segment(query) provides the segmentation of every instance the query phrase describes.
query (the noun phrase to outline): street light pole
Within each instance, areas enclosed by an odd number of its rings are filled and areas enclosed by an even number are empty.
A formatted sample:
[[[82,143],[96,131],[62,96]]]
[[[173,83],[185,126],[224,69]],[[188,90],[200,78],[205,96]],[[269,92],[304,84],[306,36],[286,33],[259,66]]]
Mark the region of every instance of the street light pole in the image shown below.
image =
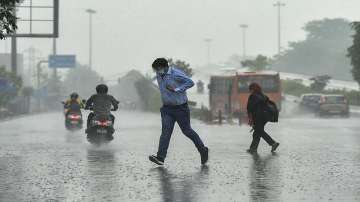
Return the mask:
[[[278,53],[280,56],[281,50],[281,7],[283,7],[287,4],[283,3],[282,4],[279,0],[276,4],[272,4],[276,7],[277,7],[278,11]]]
[[[89,15],[89,65],[88,63],[90,70],[92,67],[92,15],[96,13],[96,11],[92,9],[87,9],[86,11]]]
[[[240,27],[242,29],[243,35],[243,59],[247,58],[246,57],[246,30],[249,26],[246,24],[241,24]]]
[[[212,39],[211,38],[208,38],[204,39],[204,40],[207,45],[207,64],[209,67],[210,63],[210,56],[211,58],[210,52]]]

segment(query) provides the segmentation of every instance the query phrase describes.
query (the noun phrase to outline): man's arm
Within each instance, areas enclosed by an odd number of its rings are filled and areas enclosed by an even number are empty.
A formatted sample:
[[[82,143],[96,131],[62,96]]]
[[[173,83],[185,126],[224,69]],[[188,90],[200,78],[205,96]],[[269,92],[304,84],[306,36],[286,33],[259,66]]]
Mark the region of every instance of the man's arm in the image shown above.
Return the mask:
[[[70,104],[69,100],[66,100],[64,104],[64,109],[68,109]]]
[[[256,101],[254,97],[254,95],[250,95],[248,99],[247,108],[248,120],[248,124],[251,126],[253,126],[254,122],[253,117],[254,119],[253,114],[255,110]]]
[[[117,110],[118,108],[119,101],[117,101],[112,95],[111,97],[111,101],[114,108],[113,110]]]
[[[176,71],[175,76],[175,78],[178,82],[179,80],[180,85],[175,88],[174,91],[177,92],[184,92],[188,89],[194,86],[194,82],[184,73],[179,71]]]
[[[92,106],[93,102],[94,96],[91,96],[86,102],[85,110],[86,109],[88,109]]]

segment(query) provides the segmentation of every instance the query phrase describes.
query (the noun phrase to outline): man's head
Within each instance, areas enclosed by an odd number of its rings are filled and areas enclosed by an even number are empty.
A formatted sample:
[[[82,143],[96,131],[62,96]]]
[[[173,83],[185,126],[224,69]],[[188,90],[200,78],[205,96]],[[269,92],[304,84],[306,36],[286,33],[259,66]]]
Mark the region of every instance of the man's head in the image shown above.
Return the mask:
[[[108,90],[108,89],[107,85],[103,84],[100,84],[96,86],[96,90],[97,94],[107,94]]]
[[[70,94],[70,98],[71,100],[75,100],[79,98],[79,95],[75,92],[74,92]]]
[[[249,85],[249,89],[250,93],[260,93],[262,92],[262,88],[261,87],[258,83],[254,82]]]
[[[155,72],[160,74],[164,74],[168,71],[169,67],[168,62],[165,58],[158,58],[152,63],[152,67]]]

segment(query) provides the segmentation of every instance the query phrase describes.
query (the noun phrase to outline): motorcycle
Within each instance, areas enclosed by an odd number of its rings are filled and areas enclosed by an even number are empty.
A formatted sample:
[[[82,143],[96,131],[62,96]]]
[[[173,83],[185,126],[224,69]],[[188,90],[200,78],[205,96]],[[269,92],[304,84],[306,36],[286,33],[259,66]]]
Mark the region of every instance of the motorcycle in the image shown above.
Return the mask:
[[[78,130],[82,129],[83,125],[83,119],[81,111],[71,111],[70,109],[66,109],[65,107],[64,111],[65,119],[65,125],[66,129],[73,131],[74,130]],[[65,105],[65,102],[63,102],[61,103]]]
[[[108,115],[95,115],[90,122],[89,128],[86,130],[87,136],[87,140],[92,144],[96,145],[100,145],[104,143],[108,143],[114,139],[113,135],[115,131],[114,126],[114,124],[110,114]],[[110,111],[114,111],[116,110],[112,110]]]

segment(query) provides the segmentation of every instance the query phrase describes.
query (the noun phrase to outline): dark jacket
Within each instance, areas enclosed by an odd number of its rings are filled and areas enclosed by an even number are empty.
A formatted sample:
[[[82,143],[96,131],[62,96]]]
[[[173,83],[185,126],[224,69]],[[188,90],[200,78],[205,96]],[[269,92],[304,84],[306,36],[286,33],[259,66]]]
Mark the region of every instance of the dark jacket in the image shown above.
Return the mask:
[[[106,94],[94,94],[87,100],[85,109],[89,109],[91,107],[93,112],[98,115],[109,115],[113,105],[113,109],[116,110],[118,109],[118,102],[113,96]]]
[[[254,93],[250,95],[248,99],[247,110],[249,117],[251,117],[255,123],[258,122],[266,122],[267,118],[265,113],[266,109],[266,103],[269,98],[265,95],[262,93]]]

